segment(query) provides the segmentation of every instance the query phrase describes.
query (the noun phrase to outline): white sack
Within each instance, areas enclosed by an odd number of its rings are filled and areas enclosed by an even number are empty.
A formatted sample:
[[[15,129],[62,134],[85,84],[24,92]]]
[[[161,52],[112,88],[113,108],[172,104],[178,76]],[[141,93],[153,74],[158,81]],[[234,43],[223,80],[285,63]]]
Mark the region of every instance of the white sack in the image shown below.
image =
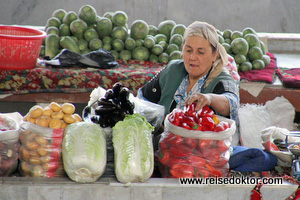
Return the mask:
[[[282,97],[276,97],[274,100],[266,102],[266,105],[248,104],[241,105],[240,110],[239,108],[240,134],[241,140],[243,145],[250,148],[264,148],[262,144],[261,134],[263,130],[271,126],[274,126],[287,129],[287,130],[292,131],[294,128],[293,123],[295,115],[295,110],[293,106],[286,98]]]

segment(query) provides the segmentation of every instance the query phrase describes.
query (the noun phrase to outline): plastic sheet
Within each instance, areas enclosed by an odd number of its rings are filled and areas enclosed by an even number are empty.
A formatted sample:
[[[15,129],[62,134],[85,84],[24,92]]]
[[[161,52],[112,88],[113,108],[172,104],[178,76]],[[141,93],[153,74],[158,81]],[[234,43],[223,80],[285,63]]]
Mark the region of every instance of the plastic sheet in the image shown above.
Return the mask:
[[[114,68],[118,66],[118,64],[111,53],[103,49],[100,49],[96,51],[93,51],[87,54],[83,55],[74,52],[67,49],[63,49],[60,53],[51,60],[49,61],[44,61],[46,64],[56,68],[70,68],[74,67],[81,68],[85,68],[90,67],[102,69],[109,69]]]

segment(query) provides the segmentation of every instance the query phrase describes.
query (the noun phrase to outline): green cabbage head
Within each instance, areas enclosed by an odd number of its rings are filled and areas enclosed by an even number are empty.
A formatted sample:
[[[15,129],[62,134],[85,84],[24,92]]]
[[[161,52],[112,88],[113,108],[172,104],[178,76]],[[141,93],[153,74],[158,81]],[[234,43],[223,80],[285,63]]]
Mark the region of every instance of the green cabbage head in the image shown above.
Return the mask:
[[[113,129],[113,136],[112,140],[114,149],[114,159],[115,173],[118,180],[123,183],[138,182],[143,182],[149,178],[150,178],[153,172],[154,164],[154,159],[152,137],[152,132],[155,128],[149,124],[146,119],[138,114],[134,114],[132,115],[126,115],[123,121],[117,122]]]
[[[106,143],[104,130],[98,125],[91,122],[79,122],[68,125],[65,131],[62,147],[63,164],[66,172],[70,179],[76,182],[86,183],[89,182],[94,182],[104,173],[106,165]]]

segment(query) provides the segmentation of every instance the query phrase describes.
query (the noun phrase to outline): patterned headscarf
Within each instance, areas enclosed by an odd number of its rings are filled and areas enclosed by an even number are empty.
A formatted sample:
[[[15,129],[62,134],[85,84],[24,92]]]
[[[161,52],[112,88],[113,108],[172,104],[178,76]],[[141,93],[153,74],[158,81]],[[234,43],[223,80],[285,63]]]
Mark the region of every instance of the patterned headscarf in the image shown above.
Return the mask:
[[[208,40],[211,45],[216,48],[218,55],[216,60],[213,64],[212,69],[208,77],[207,78],[206,83],[204,87],[208,87],[207,86],[214,78],[220,74],[223,69],[223,66],[226,66],[228,62],[228,58],[227,53],[225,49],[219,42],[218,34],[217,33],[215,27],[205,22],[195,21],[186,28],[183,38],[185,39],[190,36],[198,36],[202,37],[207,40]]]

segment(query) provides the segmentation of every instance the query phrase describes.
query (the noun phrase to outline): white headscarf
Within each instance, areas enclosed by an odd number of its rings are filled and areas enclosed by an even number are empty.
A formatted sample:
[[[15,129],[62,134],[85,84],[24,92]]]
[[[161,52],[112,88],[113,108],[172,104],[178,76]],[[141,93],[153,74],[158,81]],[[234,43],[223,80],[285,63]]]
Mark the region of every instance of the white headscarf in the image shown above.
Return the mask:
[[[207,78],[206,83],[204,87],[206,87],[214,78],[220,74],[223,69],[223,66],[226,66],[228,62],[228,58],[227,53],[224,47],[219,42],[218,34],[217,33],[215,27],[205,22],[195,21],[186,28],[183,38],[185,39],[190,36],[198,36],[202,37],[207,40],[208,40],[211,45],[216,48],[218,55],[216,60],[213,64],[212,69],[208,77]]]

